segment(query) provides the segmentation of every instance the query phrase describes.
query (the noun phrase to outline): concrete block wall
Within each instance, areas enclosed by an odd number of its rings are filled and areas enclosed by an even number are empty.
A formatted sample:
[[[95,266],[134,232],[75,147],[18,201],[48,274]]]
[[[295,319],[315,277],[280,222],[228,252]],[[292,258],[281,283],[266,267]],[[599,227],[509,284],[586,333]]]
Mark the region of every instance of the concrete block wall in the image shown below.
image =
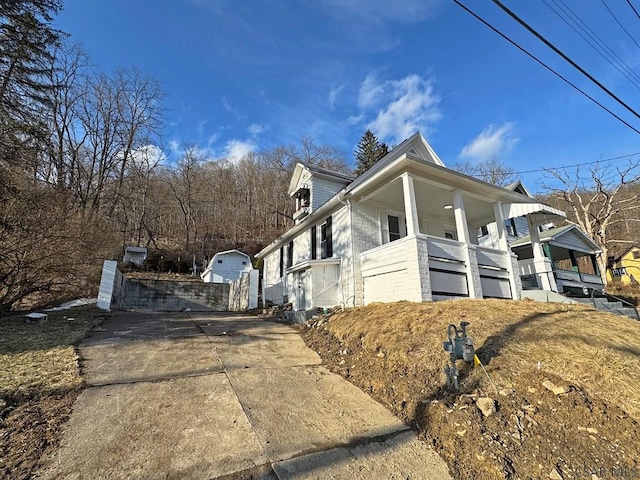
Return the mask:
[[[183,311],[187,309],[194,311],[227,311],[229,307],[229,299],[230,285],[187,281],[170,281],[124,278],[121,290],[116,303],[116,307],[123,310],[134,309],[161,311]]]

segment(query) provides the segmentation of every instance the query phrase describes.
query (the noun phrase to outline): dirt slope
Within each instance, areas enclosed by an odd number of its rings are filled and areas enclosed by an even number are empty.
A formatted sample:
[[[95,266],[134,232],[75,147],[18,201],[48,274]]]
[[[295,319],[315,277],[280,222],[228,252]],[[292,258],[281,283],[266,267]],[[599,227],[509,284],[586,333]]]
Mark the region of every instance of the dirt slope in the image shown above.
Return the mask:
[[[386,405],[417,429],[448,463],[455,479],[479,479],[597,478],[640,478],[640,323],[623,317],[597,312],[588,307],[538,303],[530,301],[459,300],[446,302],[378,304],[348,310],[298,327],[306,342],[320,354],[327,365]],[[443,369],[448,359],[442,347],[447,324],[470,321],[469,330],[491,382],[481,369],[458,362],[462,371],[460,392],[446,390]],[[496,412],[486,416],[478,409],[477,399],[486,397]],[[555,393],[542,384],[548,381],[558,388]]]

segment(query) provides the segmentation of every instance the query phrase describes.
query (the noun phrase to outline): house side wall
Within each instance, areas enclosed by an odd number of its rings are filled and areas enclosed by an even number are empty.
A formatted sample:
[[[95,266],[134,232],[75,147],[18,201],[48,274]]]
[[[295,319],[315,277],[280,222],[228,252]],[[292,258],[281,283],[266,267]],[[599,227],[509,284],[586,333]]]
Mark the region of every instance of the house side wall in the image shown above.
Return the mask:
[[[264,301],[273,303],[278,305],[282,304],[284,291],[282,278],[279,277],[280,259],[280,249],[278,249],[264,257],[263,272],[263,297]]]
[[[350,207],[344,206],[333,214],[332,225],[333,251],[333,257],[341,259],[340,270],[340,283],[338,295],[338,302],[348,306],[354,305],[354,281],[353,268],[354,258],[352,248],[352,235]]]
[[[552,245],[557,246],[578,252],[591,252],[591,248],[587,245],[581,235],[572,230],[560,236],[555,240],[551,242]]]
[[[355,203],[352,206],[352,224],[353,246],[354,257],[353,264],[353,274],[349,279],[353,287],[353,297],[354,305],[364,305],[364,282],[361,270],[361,261],[360,254],[381,245],[381,229],[379,217],[379,209],[365,204]]]

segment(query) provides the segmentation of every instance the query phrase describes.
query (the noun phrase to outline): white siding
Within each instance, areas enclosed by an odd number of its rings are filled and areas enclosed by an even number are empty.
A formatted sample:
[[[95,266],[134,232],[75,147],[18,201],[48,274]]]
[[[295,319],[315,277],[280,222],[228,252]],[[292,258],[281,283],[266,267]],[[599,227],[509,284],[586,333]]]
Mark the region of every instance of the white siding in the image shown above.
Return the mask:
[[[316,177],[312,177],[310,182],[311,184],[311,207],[312,211],[316,210],[341,190],[345,185],[345,183],[341,182],[332,181],[328,179]]]
[[[561,247],[579,252],[586,252],[593,253],[593,247],[587,244],[582,236],[574,230],[570,231],[561,235],[556,239],[552,243],[552,245]]]
[[[282,280],[279,275],[280,261],[280,249],[277,250],[268,255],[264,258],[263,279],[263,297],[265,301],[269,301],[278,304],[282,304],[283,290],[283,285]]]

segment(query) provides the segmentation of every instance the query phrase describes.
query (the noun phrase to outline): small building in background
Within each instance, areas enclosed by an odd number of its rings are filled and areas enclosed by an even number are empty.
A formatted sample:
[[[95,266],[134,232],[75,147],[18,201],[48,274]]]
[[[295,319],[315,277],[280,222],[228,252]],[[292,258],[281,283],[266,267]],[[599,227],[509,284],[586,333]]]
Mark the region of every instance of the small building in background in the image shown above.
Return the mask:
[[[126,263],[132,263],[136,265],[141,266],[147,258],[147,247],[127,246],[125,248],[125,252],[123,260]]]
[[[637,285],[640,278],[640,247],[635,245],[625,250],[619,257],[609,257],[607,269],[607,284]]]
[[[253,268],[250,257],[246,254],[238,250],[230,250],[216,253],[208,265],[204,272],[200,275],[203,280],[208,283],[230,283],[240,278],[242,274],[251,272]]]

